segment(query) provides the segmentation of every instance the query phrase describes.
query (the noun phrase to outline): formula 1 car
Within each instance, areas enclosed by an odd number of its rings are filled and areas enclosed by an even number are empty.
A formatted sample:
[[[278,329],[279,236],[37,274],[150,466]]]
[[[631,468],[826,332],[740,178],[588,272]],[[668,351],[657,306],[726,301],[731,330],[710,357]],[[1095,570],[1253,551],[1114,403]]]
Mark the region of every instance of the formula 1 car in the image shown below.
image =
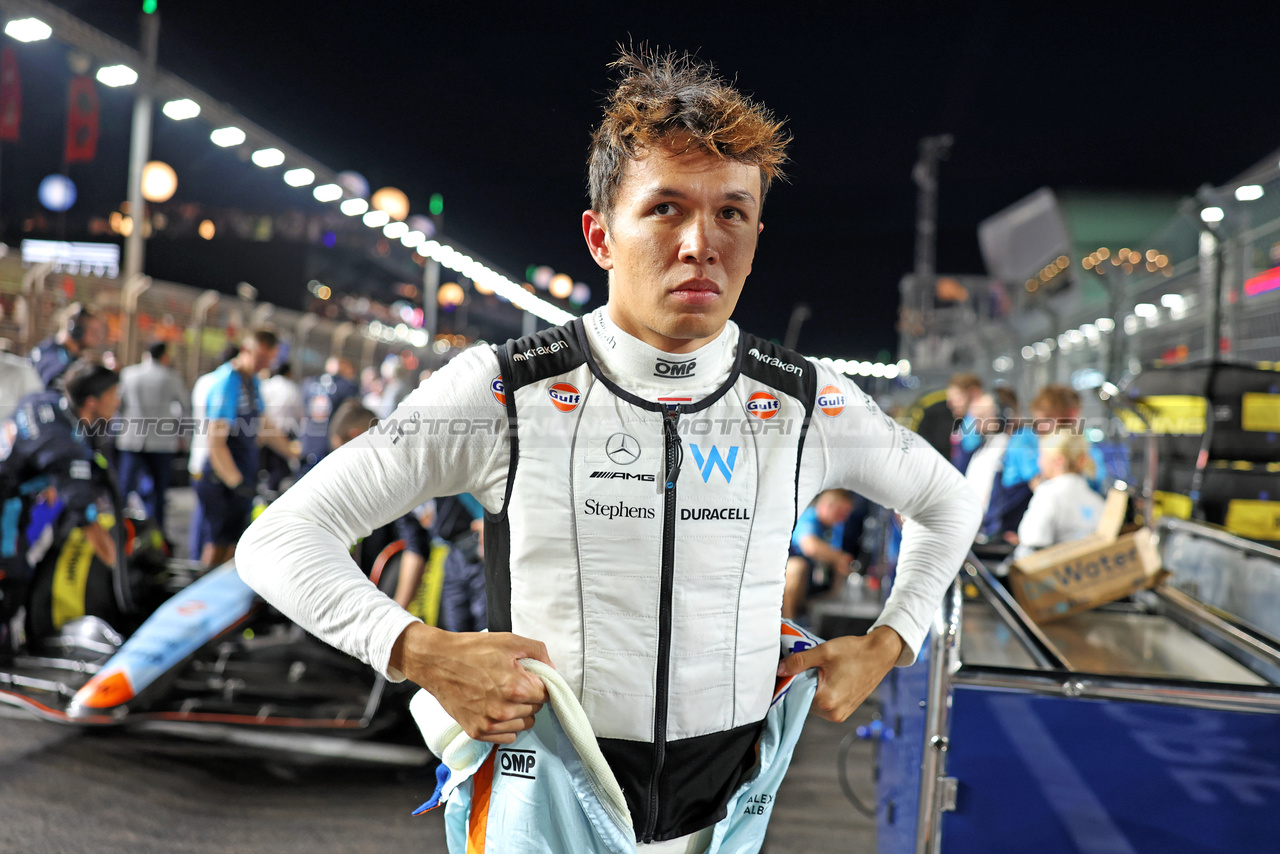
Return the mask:
[[[232,561],[204,573],[196,563],[156,555],[155,550],[131,547],[126,548],[133,597],[141,604],[162,600],[131,632],[127,616],[110,622],[99,615],[78,616],[42,637],[30,637],[15,651],[0,655],[0,701],[54,722],[85,727],[127,727],[206,741],[222,741],[270,750],[406,766],[421,766],[431,758],[407,717],[407,702],[413,688],[392,684],[362,663],[314,638],[258,598],[239,576]],[[391,543],[379,557],[379,583],[383,590],[394,590],[402,544]],[[56,558],[65,565],[70,541]]]

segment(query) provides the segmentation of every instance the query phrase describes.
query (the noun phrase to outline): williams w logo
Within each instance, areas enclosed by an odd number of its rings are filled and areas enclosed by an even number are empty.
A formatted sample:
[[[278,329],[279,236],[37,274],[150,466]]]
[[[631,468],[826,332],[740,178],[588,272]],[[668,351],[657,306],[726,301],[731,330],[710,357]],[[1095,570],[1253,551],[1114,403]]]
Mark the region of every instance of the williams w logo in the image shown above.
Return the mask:
[[[736,446],[729,447],[727,458],[721,456],[720,449],[716,446],[711,446],[709,453],[705,457],[699,446],[691,443],[690,447],[696,464],[700,471],[704,482],[708,482],[713,471],[718,468],[724,476],[726,482],[730,482],[740,447]]]

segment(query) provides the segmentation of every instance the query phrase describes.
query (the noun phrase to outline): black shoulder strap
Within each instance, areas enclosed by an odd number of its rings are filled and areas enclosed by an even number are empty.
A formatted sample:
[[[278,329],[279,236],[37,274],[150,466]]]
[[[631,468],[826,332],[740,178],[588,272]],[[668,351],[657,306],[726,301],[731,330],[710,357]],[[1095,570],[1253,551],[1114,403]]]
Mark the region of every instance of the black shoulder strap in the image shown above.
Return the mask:
[[[799,502],[799,477],[804,446],[815,405],[818,390],[816,368],[800,354],[748,333],[743,332],[740,339],[742,374],[761,382],[800,401],[804,407],[804,416],[797,445],[793,508]]]
[[[538,332],[493,348],[499,363],[503,397],[509,423],[510,458],[503,506],[497,514],[486,513],[486,522],[484,531],[487,611],[488,628],[492,631],[511,631],[510,521],[508,517],[513,486],[519,459],[519,435],[515,393],[521,387],[572,371],[586,362],[586,355],[573,328],[567,324]]]

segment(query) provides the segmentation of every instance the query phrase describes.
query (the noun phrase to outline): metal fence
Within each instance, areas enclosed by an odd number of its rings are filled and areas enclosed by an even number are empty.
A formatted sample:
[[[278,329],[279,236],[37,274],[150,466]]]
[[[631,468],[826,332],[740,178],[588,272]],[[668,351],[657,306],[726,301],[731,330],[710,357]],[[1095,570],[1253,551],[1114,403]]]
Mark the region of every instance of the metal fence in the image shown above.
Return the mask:
[[[296,377],[320,374],[329,356],[345,356],[358,366],[377,366],[388,354],[414,351],[425,364],[430,359],[420,350],[369,323],[330,319],[214,291],[205,291],[175,283],[146,279],[146,287],[135,294],[126,292],[120,279],[80,275],[55,270],[47,264],[25,266],[12,248],[0,260],[0,337],[8,338],[17,352],[26,353],[33,345],[57,331],[58,319],[72,302],[78,302],[106,320],[108,341],[103,349],[114,353],[120,366],[135,363],[149,344],[162,340],[170,344],[173,364],[189,387],[197,377],[213,368],[220,352],[244,330],[260,324],[271,326],[288,346]]]

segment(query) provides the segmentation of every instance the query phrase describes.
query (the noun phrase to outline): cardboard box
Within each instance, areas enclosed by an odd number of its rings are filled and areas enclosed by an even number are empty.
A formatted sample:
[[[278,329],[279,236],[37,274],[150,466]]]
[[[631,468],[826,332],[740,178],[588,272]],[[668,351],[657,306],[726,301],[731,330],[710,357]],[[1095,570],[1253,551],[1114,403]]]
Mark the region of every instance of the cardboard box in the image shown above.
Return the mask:
[[[1010,568],[1010,581],[1016,601],[1032,619],[1039,623],[1045,623],[1090,609],[1152,586],[1162,578],[1160,560],[1149,528],[1120,536],[1128,503],[1128,493],[1113,489],[1108,497],[1097,529],[1089,537],[1045,548],[1015,561]]]

